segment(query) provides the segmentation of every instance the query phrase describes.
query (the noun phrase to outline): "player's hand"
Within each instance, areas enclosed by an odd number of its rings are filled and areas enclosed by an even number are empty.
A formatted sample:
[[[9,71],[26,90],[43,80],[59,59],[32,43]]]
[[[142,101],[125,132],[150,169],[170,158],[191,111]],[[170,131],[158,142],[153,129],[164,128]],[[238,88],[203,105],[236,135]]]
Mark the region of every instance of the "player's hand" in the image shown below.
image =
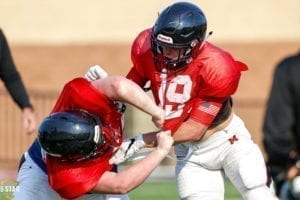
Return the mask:
[[[165,120],[165,111],[163,109],[159,109],[159,111],[157,115],[158,116],[152,116],[152,121],[155,125],[156,127],[161,128],[162,128]]]
[[[98,79],[106,78],[108,75],[106,71],[98,65],[93,65],[95,66],[90,67],[88,71],[87,72],[84,77],[89,81],[94,81]]]
[[[289,168],[287,172],[286,177],[287,180],[291,180],[297,176],[299,175],[300,169],[295,165],[293,165],[293,166]]]
[[[162,131],[158,133],[157,132],[156,138],[157,136],[157,150],[158,150],[165,156],[169,153],[171,149],[174,142],[174,140],[172,136],[171,135],[171,131],[167,130],[169,131]]]
[[[138,134],[138,135],[132,138],[128,138],[123,141],[121,145],[116,151],[112,157],[109,161],[110,164],[119,164],[125,161],[129,158],[131,157],[142,148],[145,147],[145,141],[144,143],[142,134]]]
[[[31,109],[33,108],[24,108],[22,112],[23,124],[23,126],[26,130],[28,134],[30,134],[34,132],[36,130],[37,126],[37,122],[36,117],[33,110]]]

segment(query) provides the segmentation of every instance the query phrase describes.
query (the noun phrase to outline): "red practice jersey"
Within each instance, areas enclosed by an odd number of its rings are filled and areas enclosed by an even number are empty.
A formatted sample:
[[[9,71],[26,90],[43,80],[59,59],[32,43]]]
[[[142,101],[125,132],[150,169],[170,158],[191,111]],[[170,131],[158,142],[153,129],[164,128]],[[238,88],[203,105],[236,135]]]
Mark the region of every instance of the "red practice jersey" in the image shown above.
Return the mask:
[[[132,45],[131,56],[133,66],[127,76],[127,77],[143,87],[147,81],[151,81],[151,89],[155,100],[157,104],[162,106],[166,112],[166,120],[164,126],[164,130],[171,130],[173,134],[184,120],[190,118],[208,126],[212,123],[219,111],[223,102],[231,96],[237,89],[242,70],[247,70],[247,65],[235,60],[230,54],[215,46],[207,42],[203,45],[199,55],[189,64],[189,66],[178,72],[173,72],[164,74],[156,69],[152,56],[150,36],[151,36],[151,29],[147,29],[139,34]]]
[[[107,152],[102,156],[78,162],[63,162],[58,158],[47,155],[46,160],[47,170],[50,184],[54,190],[58,192],[62,197],[70,199],[80,196],[91,191],[95,186],[103,173],[112,169],[112,165],[109,164],[109,160],[112,154],[112,147],[111,150]],[[88,81],[82,78],[76,78],[65,85],[63,90],[52,111],[53,112],[82,109],[100,117],[103,126],[111,127],[116,135],[109,135],[105,137],[114,142],[114,138],[120,141],[115,142],[116,143],[122,142],[121,131],[121,114],[116,109],[113,101],[109,99],[102,93],[91,85]]]

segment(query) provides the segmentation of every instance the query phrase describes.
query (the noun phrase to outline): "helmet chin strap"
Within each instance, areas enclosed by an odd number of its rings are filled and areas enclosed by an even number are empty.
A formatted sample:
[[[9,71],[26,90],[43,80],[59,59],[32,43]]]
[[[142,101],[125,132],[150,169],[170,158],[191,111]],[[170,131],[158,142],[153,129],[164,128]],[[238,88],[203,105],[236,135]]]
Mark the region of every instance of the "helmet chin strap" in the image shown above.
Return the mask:
[[[213,31],[210,31],[206,36],[202,42],[199,48],[199,52],[200,51],[202,47],[203,47],[205,43],[208,39],[213,33]],[[186,64],[188,64],[192,62],[193,58],[191,56],[187,61],[186,59]],[[192,48],[196,46],[194,45],[190,45],[190,51],[192,51]]]
[[[167,68],[163,68],[162,71],[161,76],[160,74],[161,82],[161,86],[162,84],[161,91],[161,95],[160,99],[161,101],[159,105],[159,108],[160,106],[163,110],[165,105],[165,100],[167,80],[167,72],[168,74]]]
[[[210,31],[207,35],[202,42],[201,46],[198,48],[201,49],[210,36],[213,34],[213,31]]]

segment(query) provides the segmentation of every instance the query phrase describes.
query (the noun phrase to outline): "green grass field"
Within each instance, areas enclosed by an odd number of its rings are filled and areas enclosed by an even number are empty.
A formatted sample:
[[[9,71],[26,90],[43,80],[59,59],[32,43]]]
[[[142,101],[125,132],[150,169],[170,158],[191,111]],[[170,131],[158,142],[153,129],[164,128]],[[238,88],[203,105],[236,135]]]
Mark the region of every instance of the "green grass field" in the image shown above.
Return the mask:
[[[129,193],[130,199],[133,200],[174,200],[178,199],[176,189],[175,182],[173,181],[164,181],[162,182],[146,182],[136,189]],[[225,190],[226,190],[225,196],[225,200],[240,200],[242,199],[240,195],[232,185],[229,181],[228,183],[227,181]],[[0,200],[12,200],[12,193],[10,192],[0,191]],[[1,189],[3,189],[5,185],[1,185]],[[6,186],[9,185],[15,185],[8,183],[10,184],[5,184]]]
[[[175,182],[173,181],[165,181],[163,182],[146,182],[131,192],[129,194],[131,200],[174,200],[178,199]],[[225,191],[226,189],[225,196],[225,200],[241,200],[242,198],[241,196],[233,186],[230,182],[226,182]]]

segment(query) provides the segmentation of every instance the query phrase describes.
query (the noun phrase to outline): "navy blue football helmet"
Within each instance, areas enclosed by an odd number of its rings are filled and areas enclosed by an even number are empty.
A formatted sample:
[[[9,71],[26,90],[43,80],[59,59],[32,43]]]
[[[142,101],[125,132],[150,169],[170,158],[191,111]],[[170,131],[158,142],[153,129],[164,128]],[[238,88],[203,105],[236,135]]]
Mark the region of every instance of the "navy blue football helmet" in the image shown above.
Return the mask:
[[[38,131],[38,140],[43,150],[50,155],[63,158],[61,160],[70,161],[78,161],[93,157],[100,155],[105,152],[106,149],[104,148],[106,141],[105,135],[103,134],[101,121],[98,117],[87,112],[82,110],[77,110],[73,111],[69,111],[57,112],[52,114],[44,119],[40,125]]]
[[[159,15],[152,29],[151,40],[151,45],[154,61],[156,66],[158,70],[162,72],[162,69],[172,70],[176,71],[182,69],[189,63],[199,54],[199,50],[202,43],[205,39],[207,26],[207,21],[205,16],[201,9],[195,5],[191,3],[185,2],[179,2],[173,4],[162,11]],[[178,49],[178,59],[170,59],[164,55],[163,47],[166,47],[174,49]]]

